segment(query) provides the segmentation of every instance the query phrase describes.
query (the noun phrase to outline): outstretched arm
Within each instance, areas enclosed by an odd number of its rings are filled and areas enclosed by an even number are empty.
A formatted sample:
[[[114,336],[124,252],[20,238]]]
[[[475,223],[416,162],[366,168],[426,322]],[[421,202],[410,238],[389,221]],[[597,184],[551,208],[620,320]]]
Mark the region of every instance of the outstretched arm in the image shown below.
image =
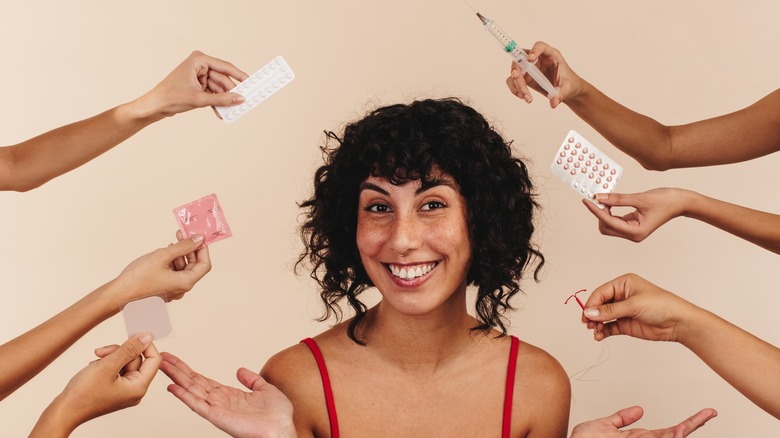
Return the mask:
[[[625,274],[595,289],[585,304],[583,320],[593,330],[596,341],[615,335],[626,335],[646,340],[679,342],[691,350],[719,375],[754,403],[775,417],[780,419],[780,396],[776,390],[780,385],[780,349],[758,338],[712,313],[700,308],[672,293],[661,288],[634,274]]]
[[[139,258],[126,267],[118,277],[90,293],[68,308],[31,330],[0,346],[0,400],[5,398],[36,375],[91,329],[106,319],[119,312],[124,304],[142,297],[166,293],[167,299],[179,299],[188,291],[210,270],[211,266],[207,247],[196,250],[202,241],[202,236],[182,240],[176,244],[155,251]]]
[[[732,113],[709,119],[678,126],[668,126],[619,104],[576,74],[567,64],[560,51],[542,42],[537,42],[529,52],[529,62],[537,61],[537,65],[561,91],[550,102],[553,108],[562,102],[615,146],[638,161],[644,167],[651,170],[665,170],[675,168],[707,166],[745,161],[778,151],[780,147],[776,134],[780,129],[780,90],[776,90],[752,105]],[[527,101],[528,87],[537,88],[536,84],[522,74],[517,64],[513,63],[511,73],[507,81],[510,91]]]
[[[608,417],[589,421],[578,425],[572,430],[571,438],[681,438],[686,437],[718,414],[714,409],[705,409],[675,426],[664,429],[650,430],[642,429],[620,430],[624,427],[631,425],[643,417],[643,409],[637,405],[619,411]]]
[[[233,79],[242,81],[248,76],[229,63],[195,51],[152,90],[134,101],[119,106],[92,117],[48,132],[13,146],[0,147],[0,190],[28,191],[40,186],[50,180],[82,165],[109,150],[152,123],[167,117],[196,108],[215,105],[227,106],[242,102],[241,95],[225,92],[235,86]]]
[[[601,210],[591,201],[582,202],[599,221],[599,229],[602,234],[611,236],[620,237],[636,242],[642,241],[661,226],[673,218],[681,216],[688,217],[702,221],[771,251],[780,254],[780,215],[773,214],[751,209],[705,196],[693,191],[674,188],[660,188],[637,194],[596,194],[597,200],[607,207]],[[621,216],[612,215],[611,207],[632,206],[635,210]]]

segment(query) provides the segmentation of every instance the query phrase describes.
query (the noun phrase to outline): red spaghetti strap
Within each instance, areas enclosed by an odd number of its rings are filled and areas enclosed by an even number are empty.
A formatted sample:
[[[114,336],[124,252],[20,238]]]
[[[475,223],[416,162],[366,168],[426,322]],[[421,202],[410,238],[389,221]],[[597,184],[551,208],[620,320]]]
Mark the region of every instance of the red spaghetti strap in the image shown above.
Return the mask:
[[[504,407],[502,429],[502,438],[509,438],[511,431],[511,423],[514,387],[517,358],[519,343],[519,339],[514,336],[510,336],[511,340],[511,345],[506,380]]]
[[[329,418],[331,433],[331,438],[339,438],[339,431],[334,399],[330,382],[324,358],[320,350],[315,341],[311,338],[307,338],[301,341],[301,342],[306,344],[314,355],[320,373],[326,400],[327,409]]]

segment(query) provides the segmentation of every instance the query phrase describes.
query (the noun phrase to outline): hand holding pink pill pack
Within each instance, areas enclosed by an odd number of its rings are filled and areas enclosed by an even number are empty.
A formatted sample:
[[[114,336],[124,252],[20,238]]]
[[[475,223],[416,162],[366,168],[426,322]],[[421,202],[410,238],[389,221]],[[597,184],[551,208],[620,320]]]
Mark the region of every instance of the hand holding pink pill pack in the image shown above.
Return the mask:
[[[221,206],[215,194],[211,194],[172,210],[185,239],[195,234],[199,234],[204,237],[203,246],[232,236]],[[141,332],[148,332],[152,334],[154,340],[158,340],[170,334],[172,330],[165,300],[158,296],[152,296],[133,301],[126,304],[123,309],[125,323],[129,337]]]

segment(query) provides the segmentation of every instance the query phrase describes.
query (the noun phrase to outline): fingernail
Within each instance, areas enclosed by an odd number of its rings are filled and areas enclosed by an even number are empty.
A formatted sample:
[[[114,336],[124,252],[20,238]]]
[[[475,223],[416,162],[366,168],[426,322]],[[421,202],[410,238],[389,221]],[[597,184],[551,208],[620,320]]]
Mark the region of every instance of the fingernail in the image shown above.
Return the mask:
[[[150,342],[153,338],[151,334],[149,333],[141,333],[138,338],[141,342],[145,344]]]
[[[235,95],[233,98],[233,103],[243,103],[245,100],[245,98],[241,95]]]
[[[532,101],[532,96],[529,94],[525,94],[523,98],[527,103],[531,103]]]
[[[596,199],[600,201],[607,200],[608,200],[609,196],[609,194],[603,193],[598,193],[596,194],[595,195]]]
[[[196,234],[191,237],[191,238],[194,243],[198,245],[203,242],[203,236],[198,234]]]
[[[598,308],[588,308],[584,310],[584,315],[587,317],[597,317],[599,316],[599,312]]]

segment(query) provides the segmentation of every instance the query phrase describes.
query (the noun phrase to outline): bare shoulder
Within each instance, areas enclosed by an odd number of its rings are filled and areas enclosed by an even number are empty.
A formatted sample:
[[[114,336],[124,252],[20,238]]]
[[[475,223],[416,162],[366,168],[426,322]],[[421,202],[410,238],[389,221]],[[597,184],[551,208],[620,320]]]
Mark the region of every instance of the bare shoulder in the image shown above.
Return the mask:
[[[277,353],[270,358],[263,367],[260,373],[262,377],[275,386],[289,398],[293,405],[293,418],[299,437],[314,436],[326,436],[329,430],[328,416],[321,375],[314,355],[308,346],[303,343],[298,343]],[[320,338],[323,334],[315,338],[319,344]]]
[[[559,362],[551,355],[542,349],[521,341],[518,353],[518,358],[515,376],[513,415],[513,424],[522,423],[530,425],[530,432],[528,436],[566,436],[568,425],[571,395],[571,389],[569,377]]]

